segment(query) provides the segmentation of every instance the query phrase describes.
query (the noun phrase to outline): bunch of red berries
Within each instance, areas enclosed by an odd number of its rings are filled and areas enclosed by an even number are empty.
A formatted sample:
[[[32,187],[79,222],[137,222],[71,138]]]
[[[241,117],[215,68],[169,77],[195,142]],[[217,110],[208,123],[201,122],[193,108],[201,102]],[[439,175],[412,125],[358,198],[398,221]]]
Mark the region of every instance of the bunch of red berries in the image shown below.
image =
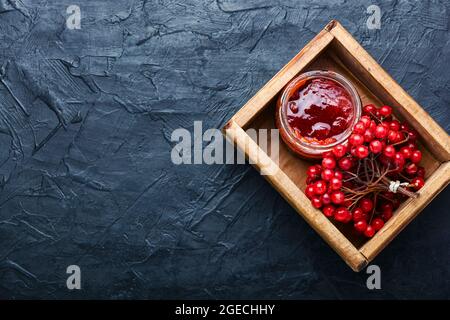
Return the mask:
[[[321,210],[326,216],[343,223],[353,223],[355,231],[368,237],[372,237],[392,216],[394,211],[406,198],[418,196],[413,192],[423,187],[424,183],[425,169],[419,165],[422,155],[416,144],[418,136],[415,131],[392,117],[392,108],[388,106],[377,108],[373,105],[366,105],[363,109],[363,116],[355,125],[352,133],[347,142],[336,146],[329,152],[323,154],[321,164],[311,165],[307,171],[307,186],[305,192],[314,207]]]

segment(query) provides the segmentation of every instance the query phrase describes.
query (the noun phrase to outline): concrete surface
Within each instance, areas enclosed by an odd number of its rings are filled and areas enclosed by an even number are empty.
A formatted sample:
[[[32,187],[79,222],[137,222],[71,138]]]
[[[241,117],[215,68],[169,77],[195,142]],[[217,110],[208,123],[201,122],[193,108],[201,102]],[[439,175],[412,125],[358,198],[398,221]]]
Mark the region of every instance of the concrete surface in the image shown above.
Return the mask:
[[[378,1],[382,15],[380,30],[369,30],[366,25],[369,14],[365,11],[372,1],[256,1],[218,0],[198,1],[0,0],[0,130],[0,298],[252,298],[313,299],[326,298],[450,298],[450,232],[450,189],[443,191],[423,212],[374,262],[382,268],[382,290],[370,291],[366,288],[367,274],[352,272],[342,261],[255,170],[247,165],[174,165],[170,160],[172,130],[181,127],[192,130],[194,120],[202,120],[204,128],[219,128],[269,79],[333,18],[338,19],[393,77],[449,132],[450,128],[450,66],[449,1]],[[79,265],[82,273],[82,290],[69,291],[66,287],[66,267],[73,264]],[[81,8],[81,30],[71,30],[66,27],[67,7],[74,4]]]

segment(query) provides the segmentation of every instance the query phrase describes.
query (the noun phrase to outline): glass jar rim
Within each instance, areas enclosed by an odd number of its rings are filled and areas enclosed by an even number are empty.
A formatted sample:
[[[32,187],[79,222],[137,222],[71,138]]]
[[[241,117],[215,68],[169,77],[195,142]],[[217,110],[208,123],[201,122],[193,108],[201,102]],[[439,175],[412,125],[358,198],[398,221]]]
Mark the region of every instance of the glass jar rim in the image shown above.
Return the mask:
[[[316,70],[303,73],[293,79],[289,83],[284,89],[280,97],[280,105],[278,117],[279,117],[282,128],[287,134],[290,143],[307,154],[317,155],[330,150],[335,146],[345,142],[351,134],[354,126],[360,119],[362,111],[362,104],[358,93],[352,83],[340,74],[333,71],[319,70]],[[329,144],[324,145],[312,143],[308,143],[299,139],[298,138],[289,124],[287,120],[287,110],[288,100],[291,96],[290,92],[292,89],[298,82],[310,78],[326,78],[335,81],[348,91],[351,97],[354,110],[354,114],[352,122],[349,126],[336,141]]]

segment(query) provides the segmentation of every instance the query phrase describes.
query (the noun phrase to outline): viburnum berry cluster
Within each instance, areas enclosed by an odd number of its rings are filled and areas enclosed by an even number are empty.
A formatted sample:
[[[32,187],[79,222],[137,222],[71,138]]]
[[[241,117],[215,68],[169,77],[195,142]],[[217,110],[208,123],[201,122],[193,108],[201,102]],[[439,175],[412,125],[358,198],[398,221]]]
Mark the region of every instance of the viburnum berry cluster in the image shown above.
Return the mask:
[[[345,143],[336,146],[330,151],[323,154],[321,163],[310,166],[307,171],[307,186],[305,192],[314,207],[322,210],[325,216],[342,223],[353,223],[354,228],[357,232],[371,238],[391,218],[395,209],[409,197],[417,197],[416,191],[422,188],[424,184],[425,169],[419,165],[422,155],[416,144],[418,136],[417,132],[405,123],[401,123],[392,117],[392,108],[388,106],[376,107],[371,104],[363,107],[363,116],[355,125],[351,135]]]

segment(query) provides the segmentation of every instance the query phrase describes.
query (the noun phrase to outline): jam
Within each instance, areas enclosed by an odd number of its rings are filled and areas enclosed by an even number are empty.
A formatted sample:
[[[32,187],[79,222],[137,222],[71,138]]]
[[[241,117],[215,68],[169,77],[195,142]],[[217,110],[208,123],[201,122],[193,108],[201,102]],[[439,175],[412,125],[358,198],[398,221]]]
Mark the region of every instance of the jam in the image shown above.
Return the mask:
[[[287,111],[287,117],[289,125],[300,139],[304,139],[313,142],[324,144],[328,144],[336,141],[338,136],[340,135],[348,128],[353,116],[353,104],[349,92],[341,85],[334,80],[323,78],[314,78],[300,83],[300,87],[296,89],[289,99]]]
[[[335,145],[345,142],[351,133],[353,125],[359,120],[361,113],[361,101],[353,85],[341,75],[331,71],[311,71],[298,76],[287,85],[278,99],[276,113],[276,124],[280,131],[280,136],[291,150],[302,157],[311,158],[319,158],[321,154],[330,150]]]

